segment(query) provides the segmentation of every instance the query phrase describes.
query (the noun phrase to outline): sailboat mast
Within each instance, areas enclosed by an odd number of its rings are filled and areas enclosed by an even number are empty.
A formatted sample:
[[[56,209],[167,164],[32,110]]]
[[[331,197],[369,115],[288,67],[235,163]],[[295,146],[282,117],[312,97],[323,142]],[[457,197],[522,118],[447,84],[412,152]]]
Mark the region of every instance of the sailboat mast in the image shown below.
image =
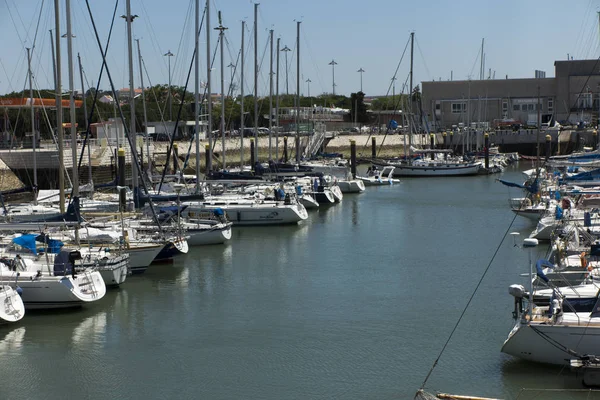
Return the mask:
[[[413,73],[414,51],[414,32],[411,32],[411,46],[410,69],[410,74],[408,95],[409,101],[409,110],[410,114],[409,123],[409,146],[408,150],[409,158],[409,164],[412,164],[412,133],[414,121],[414,117],[412,113],[413,107],[413,100],[412,96],[413,92]]]
[[[272,112],[273,106],[272,102],[273,92],[273,32],[274,32],[272,28],[269,32],[270,32],[270,63],[269,84],[270,88],[269,89],[269,151],[268,149],[269,155],[269,160],[272,160]]]
[[[229,28],[225,28],[222,24],[221,12],[219,10],[218,14],[219,22],[219,26],[214,29],[219,31],[220,58],[221,74],[221,120],[220,124],[222,147],[221,155],[222,163],[222,169],[225,170],[226,168],[226,159],[225,155],[226,151],[225,136],[225,98],[224,61],[224,31]]]
[[[145,97],[145,88],[143,78],[143,69],[142,62],[143,62],[141,54],[140,47],[139,39],[136,39],[137,44],[139,64],[140,76],[142,93],[141,93],[143,109],[144,125],[144,135],[146,142],[147,163],[148,167],[148,178],[151,185],[152,181],[152,167],[150,153],[149,139],[148,128],[147,113]]]
[[[255,140],[254,155],[254,159],[256,163],[258,160],[258,98],[258,44],[257,24],[258,3],[255,3],[254,6],[254,136]],[[254,170],[254,165],[250,167]]]
[[[88,120],[86,98],[86,94],[85,85],[83,77],[83,71],[80,54],[78,52],[78,60],[80,76],[82,91],[82,96],[84,112],[84,116],[85,126],[86,132],[88,132]],[[89,183],[92,183],[92,176],[91,153],[91,146],[90,139],[91,138],[87,137],[87,142],[88,164],[88,179]],[[93,189],[93,183],[92,185],[92,191]]]
[[[195,69],[194,80],[195,84],[194,89],[194,106],[195,128],[195,149],[196,157],[195,161],[196,183],[196,193],[200,193],[200,151],[199,106],[199,45],[200,23],[200,7],[199,0],[195,0]],[[145,91],[142,83],[142,93]],[[145,113],[145,99],[144,102],[144,115]],[[138,52],[139,50],[139,39],[138,41]],[[146,138],[147,136],[147,128],[146,130]],[[144,119],[146,119],[145,115]]]
[[[132,37],[132,30],[131,25],[135,17],[131,15],[131,9],[130,0],[126,0],[127,39],[128,56],[129,78],[130,106],[130,122],[129,137],[132,148],[136,146],[136,135],[135,112],[135,92],[134,85]],[[134,203],[137,209],[139,203],[138,169],[135,165],[139,162],[136,158],[137,153],[135,148],[131,150],[132,176],[132,185],[134,197]]]
[[[297,72],[296,105],[296,162],[299,163],[300,161],[300,132],[299,128],[300,116],[300,26],[301,22],[297,20],[297,41],[296,45],[297,51]]]
[[[36,145],[37,147],[36,140],[35,119],[34,106],[33,87],[32,80],[31,57],[31,49],[27,47],[28,69],[29,88],[30,96],[31,123],[32,133],[32,139],[33,173],[34,199],[34,204],[37,204],[37,193],[38,189],[37,172]]]
[[[279,93],[279,65],[280,43],[280,38],[277,38],[276,53],[276,124],[277,130],[275,134],[276,135],[275,150],[275,156],[277,160],[279,159],[278,154],[279,144],[278,140],[279,130],[280,125],[279,124],[279,102],[280,98]]]
[[[212,171],[212,103],[211,80],[211,52],[210,29],[210,0],[206,0],[206,30],[207,52],[207,83],[206,87],[207,99],[207,129],[206,134],[208,138],[208,151],[209,153],[207,159],[206,171],[205,175],[209,176]]]
[[[61,83],[62,79],[61,74],[61,52],[60,41],[61,37],[60,32],[60,0],[54,0],[55,16],[55,44],[56,60],[55,64],[56,68],[55,79],[55,83],[57,123],[58,160],[59,182],[59,205],[61,214],[65,212],[65,207],[64,156],[64,145],[63,122],[62,97],[62,90]]]
[[[74,91],[74,80],[73,61],[72,40],[73,37],[71,19],[70,0],[66,0],[67,49],[68,57],[68,72],[70,100],[70,128],[71,140],[73,169],[72,170],[72,198],[79,197],[79,180],[77,164],[77,142],[76,119]]]
[[[243,172],[244,160],[244,136],[245,120],[244,93],[244,70],[245,36],[245,21],[242,21],[241,44],[241,73],[240,77],[241,87],[240,92],[241,102],[240,106],[241,110],[240,137],[240,172]]]

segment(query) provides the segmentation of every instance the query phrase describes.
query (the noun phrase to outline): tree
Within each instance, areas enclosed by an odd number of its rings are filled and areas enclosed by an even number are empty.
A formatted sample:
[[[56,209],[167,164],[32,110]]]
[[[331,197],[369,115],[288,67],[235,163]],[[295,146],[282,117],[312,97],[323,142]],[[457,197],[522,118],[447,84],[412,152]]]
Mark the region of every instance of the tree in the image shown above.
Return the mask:
[[[357,93],[351,93],[350,102],[351,100],[351,114],[352,122],[356,121],[362,124],[365,124],[369,122],[369,117],[367,113],[367,108],[364,102],[364,94],[361,90]]]

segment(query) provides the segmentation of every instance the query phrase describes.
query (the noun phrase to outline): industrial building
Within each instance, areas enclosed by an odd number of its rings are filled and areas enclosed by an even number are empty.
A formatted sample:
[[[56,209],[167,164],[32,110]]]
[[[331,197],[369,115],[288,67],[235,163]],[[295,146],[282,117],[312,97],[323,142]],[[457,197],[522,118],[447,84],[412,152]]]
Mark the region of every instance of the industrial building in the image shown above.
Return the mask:
[[[597,124],[600,105],[600,60],[565,60],[554,62],[555,76],[546,78],[544,71],[536,71],[535,78],[472,80],[422,82],[422,112],[424,125],[432,131],[449,129],[460,127],[474,126],[486,129],[497,128],[537,126],[539,120],[543,124],[554,125],[555,121],[563,125],[571,125],[588,126]]]

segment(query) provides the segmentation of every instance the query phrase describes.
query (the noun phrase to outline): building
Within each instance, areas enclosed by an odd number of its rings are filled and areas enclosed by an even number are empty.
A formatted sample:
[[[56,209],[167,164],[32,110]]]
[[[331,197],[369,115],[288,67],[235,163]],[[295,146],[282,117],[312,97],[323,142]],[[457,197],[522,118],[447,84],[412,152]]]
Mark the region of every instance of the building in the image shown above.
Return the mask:
[[[538,126],[538,117],[542,123],[581,124],[580,125],[597,124],[600,104],[600,63],[596,60],[567,60],[555,62],[555,77],[546,78],[544,71],[536,71],[536,78],[445,81],[422,82],[422,108],[424,121],[432,131],[464,126],[478,126],[484,128],[492,128],[509,125],[518,126]]]

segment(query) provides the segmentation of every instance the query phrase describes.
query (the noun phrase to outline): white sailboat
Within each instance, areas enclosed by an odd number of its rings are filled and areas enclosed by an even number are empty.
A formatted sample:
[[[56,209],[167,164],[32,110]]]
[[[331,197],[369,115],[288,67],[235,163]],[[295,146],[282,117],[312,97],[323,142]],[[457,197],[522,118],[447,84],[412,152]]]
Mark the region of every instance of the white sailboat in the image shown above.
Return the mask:
[[[21,320],[25,314],[25,308],[21,297],[18,292],[22,289],[16,290],[9,285],[4,285],[0,285],[0,323],[5,322],[15,322]]]
[[[361,180],[365,186],[389,186],[395,184],[400,183],[400,180],[393,178],[393,173],[396,167],[390,166],[385,166],[379,171],[376,166],[372,166],[367,172],[367,176],[361,176],[357,175],[355,179]]]

